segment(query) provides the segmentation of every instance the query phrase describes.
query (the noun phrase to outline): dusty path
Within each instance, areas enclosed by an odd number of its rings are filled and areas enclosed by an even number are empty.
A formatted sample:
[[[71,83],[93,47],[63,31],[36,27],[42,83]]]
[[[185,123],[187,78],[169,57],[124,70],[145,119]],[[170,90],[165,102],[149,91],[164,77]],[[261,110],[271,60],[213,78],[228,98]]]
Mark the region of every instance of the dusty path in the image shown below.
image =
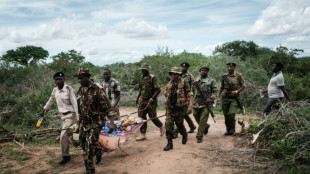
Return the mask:
[[[210,127],[208,135],[204,137],[203,142],[198,144],[195,137],[197,130],[192,134],[189,134],[189,140],[184,146],[181,142],[181,136],[173,141],[174,145],[174,149],[166,152],[163,149],[167,143],[166,138],[159,136],[159,129],[153,123],[149,122],[148,125],[147,140],[139,142],[135,141],[135,136],[139,136],[139,132],[129,138],[122,148],[128,155],[126,155],[119,150],[109,153],[104,153],[102,162],[96,166],[96,173],[129,174],[185,174],[206,173],[210,174],[217,173],[247,173],[252,170],[245,166],[241,167],[247,159],[251,154],[243,137],[235,136],[224,136],[225,128],[224,121],[222,116],[217,116],[217,123],[213,123],[210,117],[209,121]],[[71,148],[71,161],[63,166],[56,164],[61,157],[60,147],[56,145],[45,145],[43,146],[33,145],[25,147],[26,151],[30,158],[20,163],[13,160],[7,162],[4,156],[0,156],[1,160],[1,167],[5,166],[9,163],[15,173],[83,173],[85,170],[82,156],[82,152],[80,148]],[[133,108],[121,108],[121,115],[130,113],[136,110]],[[237,124],[236,131],[240,132],[241,127]],[[164,114],[164,111],[159,111],[158,115]],[[165,118],[160,118],[164,122]],[[188,130],[188,125],[185,124]]]

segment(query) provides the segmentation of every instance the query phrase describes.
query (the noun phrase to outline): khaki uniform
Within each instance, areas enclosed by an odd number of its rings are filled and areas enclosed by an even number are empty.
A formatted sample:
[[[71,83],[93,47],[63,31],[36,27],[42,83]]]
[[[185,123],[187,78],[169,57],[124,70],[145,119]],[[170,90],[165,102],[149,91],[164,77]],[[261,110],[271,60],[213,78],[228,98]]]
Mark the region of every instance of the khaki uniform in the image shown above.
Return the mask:
[[[208,124],[207,123],[209,116],[209,111],[206,105],[207,104],[202,103],[202,97],[195,86],[193,86],[194,99],[193,110],[193,114],[197,123],[199,124],[198,131],[196,135],[196,139],[203,138],[204,131],[208,129],[209,129],[210,125]],[[208,77],[204,79],[200,78],[196,79],[200,88],[200,89],[205,97],[210,102],[211,102],[210,97],[212,97],[216,98],[216,96],[218,92],[215,81],[214,79]]]
[[[60,145],[62,153],[62,156],[69,156],[69,145],[70,147],[69,137],[73,135],[72,134],[69,130],[66,130],[77,121],[79,117],[78,110],[77,101],[76,96],[74,92],[74,89],[66,84],[64,84],[64,88],[60,89],[57,87],[54,88],[52,92],[51,96],[46,104],[43,108],[46,110],[56,101],[58,108],[58,110],[61,116],[61,128],[62,130],[60,136]]]
[[[165,103],[166,105],[167,113],[165,125],[166,125],[166,135],[167,139],[172,139],[174,132],[174,124],[176,125],[181,135],[187,134],[186,129],[184,126],[184,117],[186,114],[189,99],[188,98],[193,95],[189,84],[183,80],[181,78],[177,84],[176,84],[172,81],[169,82],[166,86],[166,94],[165,92],[166,99]]]
[[[94,173],[95,169],[93,160],[94,156],[101,156],[103,152],[100,146],[98,141],[100,132],[102,127],[105,123],[106,116],[110,117],[115,115],[109,115],[107,112],[111,105],[109,100],[105,94],[101,89],[102,88],[97,85],[93,83],[86,89],[81,86],[77,94],[77,100],[79,109],[80,117],[80,122],[81,126],[80,131],[80,136],[81,146],[84,152],[84,161],[87,172]]]
[[[156,111],[157,103],[157,98],[153,99],[153,102],[145,109],[150,99],[154,95],[155,91],[159,89],[159,84],[158,86],[157,78],[152,74],[149,75],[143,78],[143,74],[140,78],[139,85],[140,93],[138,110],[142,112],[138,112],[138,116],[145,120],[147,119],[146,115],[149,114],[147,115],[151,118],[155,118],[157,115]],[[161,121],[157,118],[155,119],[152,120],[152,121],[157,127],[161,128],[163,125]],[[147,122],[145,122],[140,129],[141,134],[145,134],[147,130]]]
[[[225,123],[227,131],[236,129],[235,128],[235,121],[236,123],[235,116],[236,111],[238,108],[237,103],[235,98],[234,97],[230,97],[229,94],[231,92],[239,89],[240,87],[245,86],[243,77],[241,73],[236,72],[232,75],[225,74],[223,75],[227,75],[228,80],[230,81],[232,85],[232,88],[229,92],[229,87],[226,81],[221,76],[221,88],[223,89],[222,100],[222,108],[224,115],[225,119]]]

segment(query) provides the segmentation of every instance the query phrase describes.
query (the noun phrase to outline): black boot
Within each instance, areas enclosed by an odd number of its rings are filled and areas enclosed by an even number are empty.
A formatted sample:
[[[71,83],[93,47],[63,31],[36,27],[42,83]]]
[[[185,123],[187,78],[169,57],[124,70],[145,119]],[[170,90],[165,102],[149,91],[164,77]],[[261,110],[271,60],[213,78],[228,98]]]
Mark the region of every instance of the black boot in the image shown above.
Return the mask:
[[[102,155],[100,155],[96,157],[96,159],[95,163],[98,164],[99,164],[102,158]]]
[[[202,143],[202,138],[197,138],[197,143]]]
[[[204,135],[207,135],[208,133],[208,131],[209,127],[206,127],[204,131]]]
[[[167,151],[174,148],[173,147],[172,139],[168,139],[168,144],[167,145],[164,149],[164,151]]]
[[[178,133],[174,133],[172,136],[173,140],[174,139],[178,138]]]
[[[235,133],[235,129],[234,128],[229,131],[230,135],[233,135]]]
[[[186,133],[182,135],[182,144],[186,144],[187,140],[189,139],[187,137],[188,135],[187,131]]]
[[[194,130],[197,128],[191,128],[189,132],[187,133],[194,133]]]
[[[70,156],[63,156],[61,160],[60,162],[59,160],[59,164],[65,164],[70,160]]]

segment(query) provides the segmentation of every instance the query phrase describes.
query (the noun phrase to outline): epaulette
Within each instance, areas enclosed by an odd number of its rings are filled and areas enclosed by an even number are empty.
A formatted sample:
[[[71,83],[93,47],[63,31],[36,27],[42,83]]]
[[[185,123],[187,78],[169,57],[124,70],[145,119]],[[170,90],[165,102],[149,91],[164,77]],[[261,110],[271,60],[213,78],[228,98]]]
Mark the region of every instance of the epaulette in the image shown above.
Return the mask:
[[[235,71],[236,75],[238,75],[242,76],[242,73],[236,72]]]
[[[72,90],[72,87],[68,86],[65,87],[70,91]]]

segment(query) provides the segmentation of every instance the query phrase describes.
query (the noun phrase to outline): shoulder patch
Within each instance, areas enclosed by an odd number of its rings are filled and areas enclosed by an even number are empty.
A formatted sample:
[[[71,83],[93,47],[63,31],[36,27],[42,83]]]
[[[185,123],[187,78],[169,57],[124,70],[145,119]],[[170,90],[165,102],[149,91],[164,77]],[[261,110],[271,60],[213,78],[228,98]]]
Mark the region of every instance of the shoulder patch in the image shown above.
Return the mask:
[[[72,87],[68,86],[65,87],[70,91],[72,91]]]

